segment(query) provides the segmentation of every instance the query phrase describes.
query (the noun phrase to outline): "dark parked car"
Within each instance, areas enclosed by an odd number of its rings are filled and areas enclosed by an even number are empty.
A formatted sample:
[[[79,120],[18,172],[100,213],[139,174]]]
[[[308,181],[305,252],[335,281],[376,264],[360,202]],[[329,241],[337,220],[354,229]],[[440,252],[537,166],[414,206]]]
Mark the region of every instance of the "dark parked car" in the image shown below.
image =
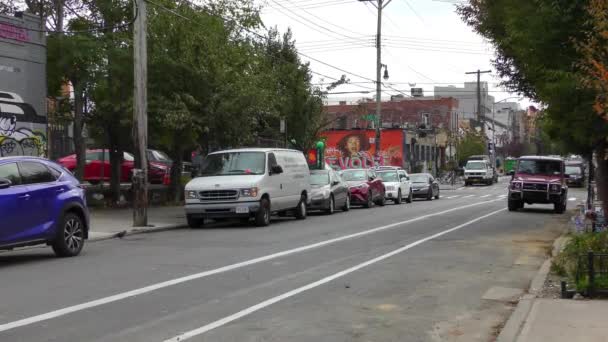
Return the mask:
[[[311,203],[309,209],[312,210],[322,210],[329,214],[333,214],[336,208],[339,208],[344,211],[350,210],[350,195],[348,186],[334,170],[313,170],[310,177],[311,187]]]
[[[350,169],[342,171],[342,179],[348,184],[350,192],[350,200],[351,204],[355,204],[362,205],[367,208],[371,207],[374,203],[381,206],[385,206],[385,187],[381,179],[377,176],[373,170],[363,169]]]
[[[583,164],[579,162],[566,162],[565,169],[566,180],[568,185],[583,187],[585,183],[585,170]]]
[[[439,199],[440,195],[439,184],[435,178],[431,174],[425,173],[418,173],[414,174],[410,174],[410,180],[412,184],[413,194],[414,198],[425,198],[426,200]]]
[[[80,188],[78,180],[73,177],[71,173],[58,164],[41,158],[27,157],[8,157],[0,159],[0,249],[11,249],[24,246],[43,244],[50,245],[58,256],[66,257],[79,255],[88,236],[89,226],[89,214],[86,204],[84,189]]]

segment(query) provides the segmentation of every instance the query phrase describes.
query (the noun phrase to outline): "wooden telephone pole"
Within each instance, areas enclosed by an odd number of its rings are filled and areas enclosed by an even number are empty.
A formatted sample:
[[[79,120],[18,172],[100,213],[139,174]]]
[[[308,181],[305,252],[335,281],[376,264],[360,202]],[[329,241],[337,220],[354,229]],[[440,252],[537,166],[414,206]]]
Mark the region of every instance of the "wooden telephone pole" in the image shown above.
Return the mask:
[[[133,176],[134,199],[133,214],[133,226],[138,227],[147,226],[148,188],[148,167],[146,151],[147,149],[147,40],[147,12],[145,0],[134,0],[134,7],[136,17],[134,25],[134,102],[133,125],[133,137],[136,148],[135,159],[135,168]]]
[[[487,140],[486,134],[485,123],[485,108],[482,108],[481,93],[481,82],[480,80],[481,74],[491,73],[491,70],[481,71],[479,70],[471,72],[466,72],[465,74],[477,74],[477,84],[476,88],[477,98],[477,119],[481,124],[481,130],[484,141]],[[486,141],[485,147],[486,155],[488,152],[488,145]]]

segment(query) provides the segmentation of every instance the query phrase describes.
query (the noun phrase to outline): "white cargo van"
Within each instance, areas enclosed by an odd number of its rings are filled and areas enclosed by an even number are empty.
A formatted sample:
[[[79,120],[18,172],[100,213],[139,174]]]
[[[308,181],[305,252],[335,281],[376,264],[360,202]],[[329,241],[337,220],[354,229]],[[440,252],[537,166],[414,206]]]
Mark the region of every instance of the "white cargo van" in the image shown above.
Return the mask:
[[[239,218],[247,221],[252,217],[258,226],[269,225],[271,213],[292,213],[297,219],[305,219],[307,214],[307,206],[310,202],[310,189],[309,168],[303,153],[295,150],[259,148],[245,148],[210,153],[204,160],[200,170],[200,176],[190,181],[185,188],[185,209],[189,227],[201,227],[206,219]]]

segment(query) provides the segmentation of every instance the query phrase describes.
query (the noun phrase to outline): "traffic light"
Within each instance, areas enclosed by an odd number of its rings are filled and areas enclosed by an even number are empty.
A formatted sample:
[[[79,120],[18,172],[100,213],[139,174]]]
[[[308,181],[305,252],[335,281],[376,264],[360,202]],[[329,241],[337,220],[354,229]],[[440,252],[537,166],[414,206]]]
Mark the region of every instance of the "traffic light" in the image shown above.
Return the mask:
[[[325,143],[322,141],[318,141],[316,145],[317,155],[317,168],[319,169],[323,169],[325,164],[324,152],[325,148]]]

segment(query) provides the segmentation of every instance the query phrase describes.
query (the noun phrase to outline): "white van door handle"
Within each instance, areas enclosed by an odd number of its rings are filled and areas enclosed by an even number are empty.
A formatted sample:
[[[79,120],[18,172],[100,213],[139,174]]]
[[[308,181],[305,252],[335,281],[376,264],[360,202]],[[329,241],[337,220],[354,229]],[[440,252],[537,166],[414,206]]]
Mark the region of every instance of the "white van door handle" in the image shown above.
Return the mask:
[[[283,185],[281,183],[280,185],[280,189],[282,190],[283,189]]]

